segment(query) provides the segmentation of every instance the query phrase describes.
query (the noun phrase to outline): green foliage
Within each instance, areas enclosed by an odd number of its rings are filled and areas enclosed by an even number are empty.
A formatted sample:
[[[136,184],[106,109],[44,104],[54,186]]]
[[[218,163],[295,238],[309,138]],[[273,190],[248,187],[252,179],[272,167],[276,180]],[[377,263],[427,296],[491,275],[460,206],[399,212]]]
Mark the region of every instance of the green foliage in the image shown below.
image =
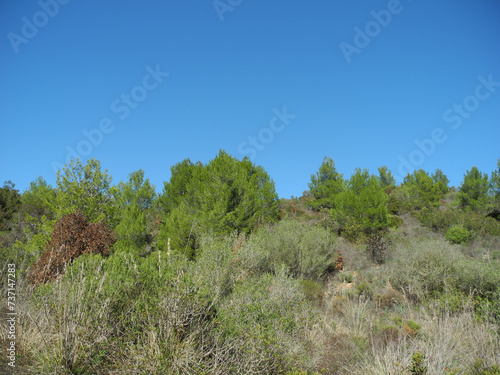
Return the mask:
[[[335,201],[336,208],[334,212],[334,216],[342,228],[356,226],[364,234],[369,234],[387,228],[389,223],[388,211],[386,205],[388,197],[384,190],[380,185],[376,177],[369,175],[367,170],[356,169],[356,171],[351,177],[348,183],[348,188],[336,196]]]
[[[45,216],[51,219],[55,219],[55,210],[56,190],[41,177],[38,177],[35,181],[31,182],[29,188],[23,193],[21,198],[23,207],[24,213],[30,215],[31,217],[38,218]]]
[[[418,352],[417,352],[412,355],[412,363],[409,369],[410,373],[416,375],[423,375],[427,374],[428,370],[426,365],[425,362],[425,357],[422,353]]]
[[[11,221],[13,247],[17,252],[17,257],[38,255],[50,238],[50,234],[55,224],[55,204],[56,192],[51,186],[47,184],[43,178],[39,177],[35,181],[30,183],[30,187],[21,195],[21,203],[18,211]]]
[[[252,370],[247,369],[246,373],[278,373],[303,368],[308,362],[307,347],[304,340],[298,340],[304,328],[314,320],[310,313],[310,303],[304,300],[304,295],[301,291],[299,281],[288,276],[284,268],[278,268],[274,275],[267,274],[257,278],[249,279],[236,286],[230,298],[218,310],[219,329],[223,331],[226,339],[237,342],[240,363],[248,363]],[[237,368],[232,368],[235,373]]]
[[[380,186],[384,188],[384,189],[388,188],[392,188],[396,186],[396,181],[394,177],[391,172],[391,171],[388,170],[387,166],[383,166],[379,168],[378,167],[379,176],[379,180]]]
[[[403,184],[402,186],[398,186],[391,190],[387,204],[388,213],[396,215],[401,214],[408,212],[412,209],[410,201],[410,197],[409,188]]]
[[[64,215],[78,211],[82,212],[91,222],[95,222],[109,219],[109,212],[111,177],[106,170],[102,173],[100,161],[93,158],[88,161],[84,166],[79,159],[73,160],[63,168],[63,171],[58,171],[57,176],[57,192],[56,203],[57,217],[60,218]]]
[[[373,295],[372,287],[368,283],[364,282],[359,284],[356,286],[356,294],[361,295],[367,296],[367,297],[371,298]]]
[[[113,188],[113,196],[114,200],[113,204],[116,209],[116,215],[118,223],[115,228],[118,240],[116,247],[127,246],[132,246],[136,248],[142,248],[148,241],[148,231],[146,217],[148,212],[152,209],[155,202],[156,194],[155,187],[149,181],[149,179],[144,179],[144,171],[139,170],[129,175],[129,179],[126,183],[120,182],[117,186]]]
[[[402,225],[403,221],[403,220],[396,215],[390,214],[389,213],[388,220],[388,226],[391,228],[397,229],[398,228]]]
[[[464,179],[457,194],[456,199],[460,208],[475,211],[484,211],[487,207],[489,199],[488,194],[489,186],[488,179],[488,175],[479,171],[477,167],[473,166],[464,176]]]
[[[412,320],[407,320],[406,323],[406,325],[416,332],[418,333],[421,330],[422,326],[418,323]]]
[[[468,293],[474,291],[477,295],[491,299],[495,296],[500,285],[500,265],[496,263],[489,263],[468,258],[462,254],[458,248],[444,241],[430,240],[413,241],[404,246],[397,246],[393,256],[394,264],[389,276],[394,287],[403,290],[407,296],[415,300],[420,301],[444,292],[451,293],[457,292]]]
[[[37,256],[40,255],[46,245],[50,240],[52,231],[57,220],[52,220],[43,215],[39,220],[28,215],[27,214],[26,219],[27,226],[24,229],[24,233],[26,237],[26,242],[18,241],[17,240],[13,247],[21,253],[25,253],[29,255]]]
[[[221,150],[216,158],[210,161],[207,165],[193,164],[187,159],[171,168],[172,174],[170,182],[166,183],[160,201],[165,217],[165,222],[160,231],[160,235],[163,245],[168,238],[172,238],[173,247],[181,249],[188,246],[194,254],[197,239],[204,233],[211,233],[217,235],[226,235],[231,233],[235,230],[247,234],[261,224],[278,221],[278,202],[275,190],[274,183],[262,167],[256,166],[247,158],[240,161]]]
[[[445,236],[447,240],[454,244],[465,244],[472,240],[475,237],[473,233],[459,225],[452,225],[446,232]]]
[[[432,229],[440,232],[444,234],[453,226],[461,226],[469,232],[481,235],[485,235],[500,236],[500,223],[492,217],[486,217],[482,214],[475,212],[466,212],[455,209],[448,209],[444,210],[436,209],[424,209],[415,213],[415,217],[425,226]]]
[[[432,178],[435,184],[436,184],[443,195],[448,193],[449,191],[449,187],[448,185],[450,181],[449,180],[445,174],[440,169],[436,169],[436,171],[432,174]]]
[[[19,192],[15,189],[15,185],[10,181],[6,181],[0,191],[0,232],[3,231],[9,230],[11,226],[10,221],[17,210],[18,210],[21,203]]]
[[[496,208],[500,208],[500,157],[497,162],[497,168],[491,174],[489,182],[489,194],[491,198],[492,203]]]
[[[404,185],[409,198],[409,205],[414,210],[419,210],[425,207],[427,208],[440,206],[440,198],[443,194],[441,190],[441,184],[436,183],[428,173],[421,169],[413,171],[413,174],[408,174],[404,179]]]
[[[310,192],[314,198],[310,205],[317,210],[324,208],[331,209],[335,207],[335,196],[344,190],[344,184],[343,175],[337,172],[334,161],[330,157],[325,157],[316,175],[311,175],[311,181],[309,185]]]
[[[298,277],[315,280],[320,279],[328,273],[334,271],[337,252],[335,249],[336,240],[328,230],[320,227],[312,227],[304,225],[292,220],[284,220],[271,227],[264,227],[255,232],[250,238],[249,245],[261,249],[256,251],[262,253],[262,261],[258,263],[261,268],[259,272],[273,272],[275,268],[285,265],[291,274]]]
[[[353,274],[349,272],[341,272],[338,277],[340,281],[347,283],[352,283],[354,279]]]
[[[306,299],[311,302],[320,305],[323,300],[323,286],[319,282],[312,280],[302,279],[304,280],[300,280],[300,284],[302,292],[303,292]]]
[[[168,249],[169,240],[170,238],[170,246],[173,251],[182,253],[192,260],[196,256],[196,251],[199,247],[200,232],[201,232],[199,223],[196,214],[191,211],[184,203],[172,210],[171,212],[166,218],[159,232],[157,240],[157,245],[159,249],[166,250]]]
[[[482,359],[478,359],[474,362],[473,366],[473,370],[470,373],[470,375],[500,375],[500,368],[498,365],[494,365],[490,367],[489,368],[484,366],[484,362]]]

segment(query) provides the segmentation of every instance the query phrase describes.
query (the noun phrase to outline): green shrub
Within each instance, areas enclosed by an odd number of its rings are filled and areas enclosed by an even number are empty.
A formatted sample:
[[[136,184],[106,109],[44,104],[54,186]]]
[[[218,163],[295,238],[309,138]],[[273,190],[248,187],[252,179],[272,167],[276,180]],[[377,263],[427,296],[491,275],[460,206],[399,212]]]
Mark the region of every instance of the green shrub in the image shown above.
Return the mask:
[[[463,244],[467,243],[475,237],[473,233],[470,231],[458,225],[454,225],[447,230],[445,236],[447,240],[454,244]]]
[[[403,222],[403,220],[396,215],[392,214],[389,214],[389,219],[388,223],[389,227],[396,229],[400,227],[398,226],[401,226]]]
[[[425,240],[423,241],[413,241],[404,246],[402,245],[397,246],[394,255],[394,261],[395,263],[391,269],[390,278],[395,288],[404,290],[407,295],[412,298],[418,300],[424,299],[434,292],[443,292],[446,288],[455,284],[456,275],[454,271],[454,266],[457,257],[463,257],[459,250],[454,248],[445,242],[433,240]]]
[[[416,322],[412,320],[407,320],[406,323],[406,325],[416,332],[418,333],[421,329],[421,325]]]
[[[283,220],[276,225],[262,228],[252,235],[247,246],[261,248],[254,251],[260,252],[263,251],[265,258],[265,262],[258,262],[262,268],[260,271],[268,272],[272,272],[283,264],[289,269],[291,274],[297,277],[315,280],[321,279],[326,274],[335,270],[335,262],[337,255],[336,246],[336,239],[328,230],[318,227],[311,227],[292,220]]]
[[[304,294],[306,299],[316,304],[320,304],[323,300],[323,289],[322,285],[316,281],[312,280],[301,280],[300,283],[301,289]]]
[[[495,294],[499,289],[500,285],[500,264],[497,262],[490,263],[479,260],[470,259],[463,256],[456,258],[454,266],[454,271],[456,276],[455,287],[460,291],[467,294],[473,292],[481,297],[485,297],[492,299]]]
[[[368,234],[385,229],[389,226],[389,220],[387,207],[388,197],[383,188],[379,185],[379,180],[376,176],[370,175],[368,171],[357,168],[355,172],[351,177],[347,184],[347,189],[339,193],[335,198],[335,210],[332,211],[335,218],[340,225],[343,231],[345,227],[359,227],[359,234]],[[352,232],[352,228],[348,229]]]
[[[411,210],[410,198],[408,190],[405,186],[399,186],[390,191],[389,198],[387,204],[387,209],[390,214],[398,215],[406,213]]]
[[[487,263],[481,260],[470,259],[463,255],[458,248],[446,242],[438,240],[423,240],[419,241],[413,241],[406,245],[397,245],[393,256],[394,262],[389,278],[396,289],[403,289],[408,296],[416,300],[421,300],[433,297],[443,292],[452,293],[459,292],[467,294],[471,292],[490,299],[497,292],[500,285],[500,265],[496,263]]]
[[[356,286],[356,293],[359,295],[363,295],[368,297],[372,297],[373,294],[371,286],[367,283],[362,283]]]
[[[305,327],[310,323],[314,315],[311,310],[310,303],[304,300],[304,295],[299,281],[288,276],[284,267],[276,270],[275,275],[268,274],[248,279],[235,287],[230,299],[226,300],[218,310],[218,329],[222,331],[227,341],[233,342],[234,351],[237,356],[232,361],[242,364],[237,369],[239,373],[279,373],[293,370],[310,368],[306,340],[300,338]]]
[[[424,226],[445,234],[450,227],[458,225],[469,231],[482,235],[500,236],[500,222],[494,219],[475,212],[465,212],[455,209],[447,209],[443,210],[437,209],[422,209],[422,210],[414,213],[414,215]]]
[[[486,367],[484,366],[484,362],[482,359],[478,359],[474,362],[473,366],[473,370],[470,373],[470,375],[500,375],[500,368],[498,365],[494,365],[490,367]]]
[[[348,272],[340,272],[338,278],[339,276],[339,280],[346,283],[350,283],[353,282],[353,278],[354,278],[352,273]]]
[[[423,208],[438,207],[440,204],[439,200],[442,195],[442,193],[438,185],[427,172],[421,169],[419,170],[415,170],[412,175],[408,173],[404,180],[402,187],[406,190],[409,198],[409,205],[414,210],[419,210]]]
[[[428,369],[424,362],[425,362],[425,357],[422,353],[418,352],[417,352],[412,355],[412,363],[409,369],[410,373],[416,375],[423,375],[427,374]]]

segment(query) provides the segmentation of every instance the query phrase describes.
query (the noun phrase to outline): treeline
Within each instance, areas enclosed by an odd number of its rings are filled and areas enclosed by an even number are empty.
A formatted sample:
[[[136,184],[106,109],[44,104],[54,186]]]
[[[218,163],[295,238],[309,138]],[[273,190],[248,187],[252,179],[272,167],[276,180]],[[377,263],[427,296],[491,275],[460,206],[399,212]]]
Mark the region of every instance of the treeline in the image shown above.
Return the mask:
[[[494,218],[498,218],[500,211],[500,158],[497,163],[498,168],[490,174],[482,173],[475,166],[466,172],[459,188],[449,188],[449,178],[438,168],[432,175],[421,169],[407,174],[402,184],[396,186],[396,182],[391,172],[384,166],[378,169],[378,175],[372,175],[365,169],[357,169],[348,181],[336,170],[334,161],[330,158],[326,157],[316,174],[312,176],[307,197],[301,198],[316,210],[327,210],[335,222],[338,231],[351,241],[362,241],[372,234],[385,230],[391,227],[397,227],[401,221],[397,216],[407,213],[415,214],[425,225],[437,227],[445,232],[453,227],[453,232],[460,232],[464,236],[473,236],[476,231],[485,231],[491,234],[499,234]],[[439,208],[443,206],[448,206],[444,214]],[[446,221],[443,225],[437,226],[437,221]]]
[[[141,170],[131,173],[128,180],[113,185],[111,175],[102,169],[99,161],[91,159],[84,166],[80,160],[74,160],[58,172],[56,187],[49,186],[42,177],[32,182],[27,190],[20,194],[9,180],[0,190],[0,229],[2,233],[1,247],[12,249],[11,256],[21,252],[38,257],[48,242],[55,223],[65,215],[79,211],[91,222],[104,222],[116,235],[115,251],[141,252],[155,249],[181,251],[191,259],[195,258],[200,238],[206,233],[222,236],[235,232],[247,235],[256,228],[279,220],[278,198],[273,181],[264,169],[247,159],[239,160],[222,151],[206,165],[187,159],[171,167],[171,180],[165,183],[160,195]],[[351,241],[364,241],[371,235],[399,225],[400,219],[396,216],[413,211],[423,224],[445,231],[451,228],[463,238],[473,237],[477,231],[495,232],[495,224],[486,217],[498,218],[500,207],[500,159],[496,170],[489,175],[473,167],[465,173],[462,184],[450,192],[449,180],[439,168],[432,175],[423,170],[416,170],[405,177],[403,183],[398,186],[392,174],[385,166],[378,169],[378,175],[371,174],[365,169],[357,169],[348,180],[337,171],[333,159],[325,157],[318,171],[312,175],[309,189],[301,199],[311,209],[328,214],[332,222],[331,227]],[[444,205],[451,209],[444,214],[439,208]]]

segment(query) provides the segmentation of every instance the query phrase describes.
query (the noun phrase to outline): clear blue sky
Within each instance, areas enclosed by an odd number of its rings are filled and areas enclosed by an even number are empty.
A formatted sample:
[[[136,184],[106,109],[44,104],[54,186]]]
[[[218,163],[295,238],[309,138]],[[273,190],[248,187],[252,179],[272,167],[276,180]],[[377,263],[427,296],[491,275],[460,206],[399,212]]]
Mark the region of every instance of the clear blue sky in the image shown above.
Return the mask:
[[[22,192],[40,175],[55,186],[54,162],[64,164],[70,147],[85,160],[93,156],[110,172],[116,184],[131,172],[142,168],[159,190],[170,177],[170,167],[185,158],[206,163],[222,149],[241,159],[246,154],[267,170],[275,182],[280,197],[300,196],[325,156],[333,158],[339,171],[349,178],[356,167],[367,168],[373,173],[384,164],[395,174],[406,173],[409,168],[442,169],[454,185],[459,185],[466,170],[476,165],[481,171],[491,173],[500,154],[500,4],[497,0],[307,1],[146,1],[113,0],[103,1],[49,0],[33,1],[1,0],[0,11],[0,182],[11,179]],[[84,130],[93,139],[94,145],[84,136]]]

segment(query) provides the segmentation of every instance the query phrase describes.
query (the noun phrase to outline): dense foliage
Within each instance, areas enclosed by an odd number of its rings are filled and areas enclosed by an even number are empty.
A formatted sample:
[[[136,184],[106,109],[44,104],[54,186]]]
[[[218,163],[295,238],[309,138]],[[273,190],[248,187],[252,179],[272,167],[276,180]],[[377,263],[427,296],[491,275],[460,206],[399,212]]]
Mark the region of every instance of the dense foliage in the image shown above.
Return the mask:
[[[310,192],[314,198],[310,205],[315,209],[325,208],[330,209],[335,207],[335,197],[344,190],[344,184],[343,175],[336,170],[334,161],[331,158],[325,157],[317,173],[312,175],[311,176],[311,181],[309,185]]]
[[[366,170],[357,169],[346,185],[348,187],[336,196],[334,215],[342,230],[352,239],[363,234],[370,234],[374,232],[382,230],[388,227],[389,221],[387,206],[388,196],[376,177],[372,175]]]
[[[160,204],[164,217],[164,224],[160,230],[160,246],[165,248],[166,243],[170,237],[172,248],[187,251],[190,256],[194,256],[200,236],[204,233],[211,233],[217,235],[226,235],[235,231],[247,234],[261,224],[274,222],[278,219],[277,198],[274,183],[262,167],[256,166],[248,159],[238,160],[222,151],[206,165],[199,163],[194,164],[188,159],[172,167],[170,181],[165,184],[163,192],[160,198]]]

